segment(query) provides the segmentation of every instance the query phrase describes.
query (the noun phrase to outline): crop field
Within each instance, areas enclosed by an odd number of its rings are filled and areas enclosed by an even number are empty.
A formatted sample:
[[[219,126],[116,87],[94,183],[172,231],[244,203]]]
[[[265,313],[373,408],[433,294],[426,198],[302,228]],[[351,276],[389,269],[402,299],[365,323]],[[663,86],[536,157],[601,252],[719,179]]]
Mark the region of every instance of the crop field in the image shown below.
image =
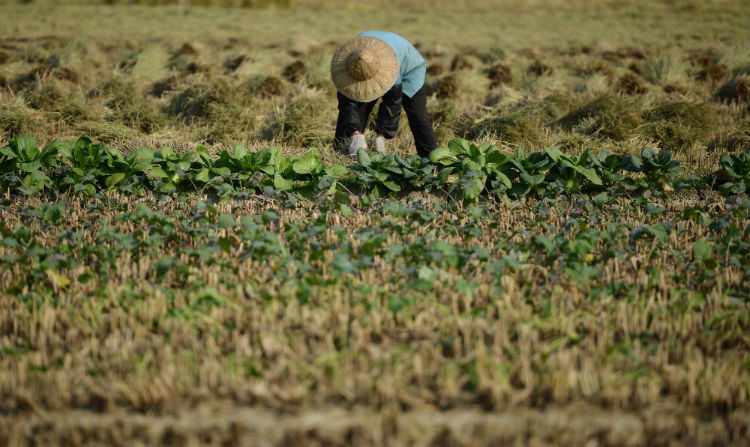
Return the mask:
[[[341,0],[202,2],[250,6],[245,8],[0,2],[0,374],[0,445],[198,446],[750,446],[750,9],[745,1],[444,1],[374,1],[359,6]],[[416,156],[405,115],[387,156],[361,150],[354,158],[333,146],[337,96],[328,76],[329,57],[340,42],[365,29],[390,29],[414,41],[428,62],[429,108],[441,145],[427,157]]]

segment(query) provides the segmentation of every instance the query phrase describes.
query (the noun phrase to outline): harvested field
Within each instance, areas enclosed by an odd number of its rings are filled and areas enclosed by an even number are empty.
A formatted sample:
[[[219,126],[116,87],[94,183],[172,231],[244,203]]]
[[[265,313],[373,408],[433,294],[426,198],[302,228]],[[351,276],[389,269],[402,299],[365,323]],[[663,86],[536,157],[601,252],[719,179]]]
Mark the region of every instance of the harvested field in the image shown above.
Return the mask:
[[[0,445],[431,446],[745,446],[750,444],[750,185],[750,11],[744,1],[675,2],[553,1],[373,2],[296,0],[155,6],[43,1],[0,4],[0,165]],[[405,115],[386,156],[361,151],[354,159],[332,147],[338,104],[328,74],[331,52],[354,33],[350,24],[356,15],[363,29],[392,29],[413,41],[427,60],[428,107],[441,146],[428,157],[417,157]]]

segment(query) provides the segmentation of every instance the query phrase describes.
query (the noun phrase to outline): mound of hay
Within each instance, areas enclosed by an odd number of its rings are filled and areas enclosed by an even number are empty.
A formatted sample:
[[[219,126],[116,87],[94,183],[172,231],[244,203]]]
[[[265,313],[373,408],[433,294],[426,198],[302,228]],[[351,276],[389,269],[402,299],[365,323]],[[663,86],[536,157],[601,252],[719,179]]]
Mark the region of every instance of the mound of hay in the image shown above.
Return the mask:
[[[248,58],[244,55],[240,55],[238,56],[229,58],[225,60],[223,65],[227,72],[233,72],[237,70],[244,62]]]
[[[457,79],[455,75],[450,75],[440,79],[436,82],[434,87],[434,91],[437,97],[441,99],[453,99],[457,97],[459,92],[459,84]]]
[[[246,83],[246,88],[248,92],[261,98],[268,99],[273,97],[284,96],[287,90],[283,81],[277,77],[271,76],[266,77],[259,77],[251,79]]]
[[[306,76],[307,72],[307,68],[304,62],[300,60],[298,60],[285,67],[285,68],[282,74],[284,78],[288,80],[289,82],[296,83],[302,80]]]
[[[136,85],[131,82],[126,82],[118,78],[114,78],[104,82],[92,92],[90,96],[105,99],[107,107],[111,108],[112,114],[108,117],[108,121],[116,122],[145,133],[152,133],[163,127],[166,122],[166,118],[155,105],[146,100]]]
[[[426,71],[428,76],[438,76],[442,74],[445,70],[445,68],[441,63],[437,62],[433,63],[428,66]]]
[[[745,104],[750,103],[750,75],[743,74],[735,77],[721,86],[718,90],[715,95],[718,100],[728,103]]]
[[[455,137],[455,130],[454,126],[458,120],[458,109],[456,105],[453,101],[445,99],[428,100],[428,112],[431,118],[438,142],[438,146],[442,147]]]
[[[494,65],[487,70],[487,77],[491,80],[490,88],[508,84],[512,82],[513,78],[511,69],[506,65],[499,63]]]
[[[331,143],[333,138],[332,123],[335,107],[330,106],[320,94],[308,93],[295,97],[292,101],[276,109],[267,121],[264,133],[266,138],[275,140],[287,145],[303,147],[327,145]]]
[[[626,73],[619,78],[616,84],[616,88],[618,92],[630,95],[639,94],[643,94],[647,92],[646,82],[638,75],[634,73]]]
[[[639,103],[631,98],[626,98],[610,93],[602,96],[569,113],[556,121],[556,124],[568,129],[575,129],[584,133],[614,140],[621,141],[631,137],[642,121],[639,111]]]
[[[255,113],[252,107],[251,98],[243,88],[233,88],[224,81],[194,85],[184,90],[173,98],[166,110],[169,115],[176,117],[186,124],[195,124],[202,129],[201,135],[208,143],[235,141],[244,138],[255,126]]]
[[[544,125],[547,115],[544,105],[534,103],[509,112],[504,112],[500,110],[495,110],[486,115],[477,118],[465,123],[464,136],[470,139],[480,139],[487,136],[495,136],[505,142],[518,145],[528,149],[537,148],[543,145]]]
[[[473,69],[474,65],[469,54],[465,53],[459,53],[454,56],[451,62],[451,71],[454,71],[468,69]]]
[[[553,69],[548,65],[537,59],[528,66],[527,71],[529,73],[538,76],[549,75],[553,73]]]
[[[94,121],[82,121],[77,123],[72,127],[79,133],[88,136],[94,140],[109,143],[126,141],[136,137],[136,133],[128,127],[116,122]]]
[[[717,120],[713,108],[706,104],[690,102],[667,102],[659,105],[644,114],[646,122],[642,128],[642,134],[657,141],[662,148],[674,151],[681,151],[689,149],[698,143],[702,143],[715,127]]]
[[[675,93],[682,94],[682,95],[686,94],[689,90],[688,88],[680,84],[676,83],[669,83],[664,86],[663,91],[666,93],[670,93],[668,94]]]
[[[32,109],[27,106],[21,98],[16,97],[6,101],[0,101],[0,137],[10,138],[21,135],[28,134],[37,127],[39,122]]]
[[[725,81],[729,77],[730,73],[729,69],[726,65],[719,63],[713,64],[701,70],[697,75],[697,79],[708,82],[714,85]]]
[[[176,76],[172,75],[171,76],[156,82],[152,84],[152,86],[149,92],[152,96],[158,97],[162,97],[166,93],[176,90],[180,79]]]

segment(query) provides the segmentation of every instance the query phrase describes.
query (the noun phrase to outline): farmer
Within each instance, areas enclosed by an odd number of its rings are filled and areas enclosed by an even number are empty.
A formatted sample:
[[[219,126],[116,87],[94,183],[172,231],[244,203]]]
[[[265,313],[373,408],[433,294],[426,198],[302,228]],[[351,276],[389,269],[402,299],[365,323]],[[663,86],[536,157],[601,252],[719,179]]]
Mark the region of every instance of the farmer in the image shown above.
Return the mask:
[[[367,149],[364,133],[368,118],[378,99],[382,98],[376,121],[375,151],[385,153],[385,140],[395,138],[403,105],[419,156],[427,156],[436,146],[436,138],[426,106],[425,80],[426,64],[424,59],[410,42],[395,33],[380,31],[366,31],[341,45],[334,53],[331,63],[331,78],[338,92],[338,116],[335,136],[336,146],[343,146],[350,137],[349,154],[354,156],[359,149]]]

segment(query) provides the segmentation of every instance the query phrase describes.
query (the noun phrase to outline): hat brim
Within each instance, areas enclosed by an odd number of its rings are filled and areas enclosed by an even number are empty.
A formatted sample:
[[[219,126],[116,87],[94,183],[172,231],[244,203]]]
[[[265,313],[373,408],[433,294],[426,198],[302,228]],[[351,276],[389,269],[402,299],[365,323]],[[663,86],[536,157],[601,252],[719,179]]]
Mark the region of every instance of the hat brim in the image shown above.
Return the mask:
[[[376,38],[368,36],[359,36],[342,44],[335,52],[331,61],[330,71],[333,84],[340,93],[352,100],[359,102],[371,102],[381,97],[393,87],[398,76],[399,65],[395,53],[387,44]],[[353,78],[347,69],[347,60],[351,53],[362,50],[366,50],[374,53],[380,64],[377,74],[369,79],[362,81]]]

